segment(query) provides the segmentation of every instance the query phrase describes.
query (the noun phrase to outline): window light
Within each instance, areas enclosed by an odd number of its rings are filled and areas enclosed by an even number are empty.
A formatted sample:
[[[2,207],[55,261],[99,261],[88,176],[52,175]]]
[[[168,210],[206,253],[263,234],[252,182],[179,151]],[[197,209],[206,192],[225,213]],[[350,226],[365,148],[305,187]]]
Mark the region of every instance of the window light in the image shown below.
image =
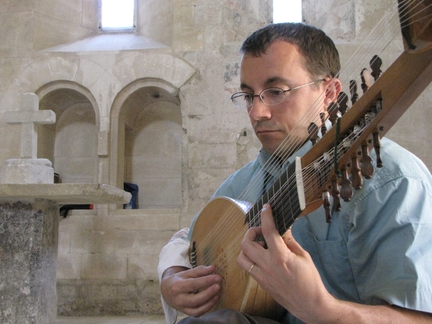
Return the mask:
[[[286,22],[302,22],[302,0],[273,0],[273,23]]]
[[[100,25],[101,29],[106,30],[129,30],[135,28],[135,0],[100,0],[100,7],[101,21]]]

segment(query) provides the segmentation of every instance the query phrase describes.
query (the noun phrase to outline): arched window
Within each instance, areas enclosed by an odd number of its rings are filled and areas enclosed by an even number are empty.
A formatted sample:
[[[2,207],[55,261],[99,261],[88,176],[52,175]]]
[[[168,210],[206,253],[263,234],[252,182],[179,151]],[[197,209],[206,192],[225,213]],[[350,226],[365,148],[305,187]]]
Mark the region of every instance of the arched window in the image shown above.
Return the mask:
[[[302,22],[302,0],[273,0],[273,23],[286,22]]]
[[[183,176],[184,172],[182,162],[183,156],[182,149],[184,141],[184,132],[179,98],[177,89],[159,79],[142,79],[126,87],[113,105],[111,116],[112,145],[110,147],[116,160],[113,169],[116,185],[132,193],[132,199],[130,204],[123,206],[124,209],[178,208],[183,205]]]
[[[54,170],[59,176],[62,183],[96,183],[97,179],[98,158],[97,154],[98,128],[98,116],[95,109],[95,103],[94,99],[86,89],[72,82],[60,82],[51,83],[39,89],[38,94],[41,97],[39,106],[40,110],[49,109],[54,111],[56,115],[56,124],[41,125],[38,128],[38,157],[49,159],[52,162]]]
[[[99,0],[99,10],[100,20],[99,24],[100,30],[109,32],[116,31],[131,31],[135,30],[136,24],[136,0]]]

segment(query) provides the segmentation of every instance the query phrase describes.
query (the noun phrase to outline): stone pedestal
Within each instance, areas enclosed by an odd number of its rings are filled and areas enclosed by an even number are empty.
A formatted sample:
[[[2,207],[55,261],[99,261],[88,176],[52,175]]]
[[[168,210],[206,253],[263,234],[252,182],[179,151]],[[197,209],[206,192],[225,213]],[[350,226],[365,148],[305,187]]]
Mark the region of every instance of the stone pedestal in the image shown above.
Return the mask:
[[[0,203],[0,279],[0,313],[1,323],[52,323],[56,316],[56,271],[58,235],[58,207],[53,201],[38,199],[32,203],[24,202]]]
[[[56,286],[56,273],[58,238],[59,212],[59,205],[66,204],[124,204],[130,200],[130,194],[118,188],[106,185],[96,184],[0,184],[0,323],[5,324],[27,323],[36,324],[55,324],[57,309]]]
[[[0,171],[0,183],[9,184],[35,184],[46,183],[50,184],[54,183],[54,171],[52,167],[52,163],[47,159],[10,159],[5,161]]]

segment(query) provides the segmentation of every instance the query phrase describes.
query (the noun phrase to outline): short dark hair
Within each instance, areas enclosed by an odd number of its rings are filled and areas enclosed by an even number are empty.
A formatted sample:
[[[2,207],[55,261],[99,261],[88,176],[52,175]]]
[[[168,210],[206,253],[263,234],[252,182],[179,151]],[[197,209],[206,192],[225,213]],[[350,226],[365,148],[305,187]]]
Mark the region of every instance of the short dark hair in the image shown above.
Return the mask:
[[[340,70],[340,63],[339,54],[333,41],[321,30],[313,26],[302,23],[278,23],[276,24],[270,24],[254,32],[245,40],[240,49],[243,54],[249,54],[257,57],[265,53],[268,47],[275,41],[285,41],[298,46],[299,51],[304,57],[304,66],[311,76],[315,78],[327,76],[336,77]]]

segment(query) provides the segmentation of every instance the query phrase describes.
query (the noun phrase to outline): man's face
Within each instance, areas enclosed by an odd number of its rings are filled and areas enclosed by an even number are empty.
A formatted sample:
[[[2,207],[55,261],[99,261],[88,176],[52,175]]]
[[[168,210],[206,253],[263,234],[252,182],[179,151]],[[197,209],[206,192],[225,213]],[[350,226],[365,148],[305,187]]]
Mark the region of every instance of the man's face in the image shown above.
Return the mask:
[[[298,140],[301,144],[306,140],[308,135],[307,129],[311,121],[320,124],[319,113],[325,110],[325,104],[324,91],[326,82],[318,82],[312,85],[286,92],[284,101],[274,106],[266,106],[258,97],[254,98],[252,106],[248,110],[251,123],[258,138],[267,152],[273,154],[286,137]],[[241,89],[245,92],[256,95],[269,88],[276,87],[285,90],[314,81],[303,66],[302,57],[298,50],[297,46],[284,41],[277,41],[270,45],[265,54],[257,57],[247,54],[243,56],[241,64]],[[310,116],[302,118],[308,111]]]

